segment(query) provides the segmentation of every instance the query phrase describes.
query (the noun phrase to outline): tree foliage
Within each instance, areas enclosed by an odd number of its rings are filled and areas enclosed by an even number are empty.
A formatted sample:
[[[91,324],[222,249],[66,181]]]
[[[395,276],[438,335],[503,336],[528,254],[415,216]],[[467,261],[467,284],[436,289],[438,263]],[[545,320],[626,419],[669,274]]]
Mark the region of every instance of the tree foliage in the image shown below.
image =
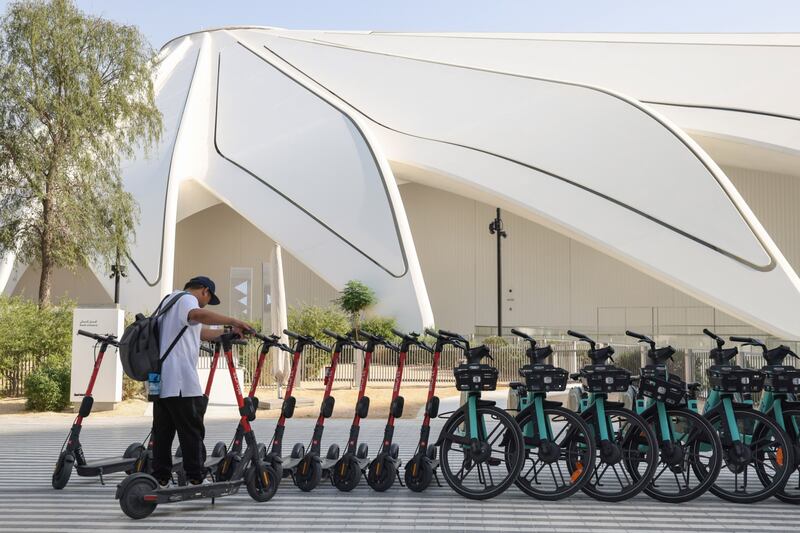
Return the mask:
[[[49,363],[70,362],[72,331],[72,316],[73,308],[71,302],[63,302],[59,305],[40,309],[35,303],[19,298],[0,297],[0,372],[10,384],[12,389],[18,388],[18,382],[23,376],[23,369],[29,365],[37,368]]]
[[[77,268],[97,259],[107,266],[115,263],[119,254],[126,255],[138,212],[133,197],[123,189],[120,177],[120,158],[132,157],[140,148],[145,153],[159,139],[162,128],[161,114],[156,108],[152,75],[156,55],[137,28],[86,15],[69,0],[26,0],[11,3],[0,25],[0,205],[0,255],[15,253],[20,261],[42,266],[39,296],[40,306],[49,303],[52,272],[55,267]]]
[[[351,324],[357,335],[361,324],[363,312],[369,307],[377,303],[377,299],[373,290],[361,282],[356,280],[352,280],[347,282],[341,294],[336,300],[336,302],[344,312],[348,314],[351,320]]]

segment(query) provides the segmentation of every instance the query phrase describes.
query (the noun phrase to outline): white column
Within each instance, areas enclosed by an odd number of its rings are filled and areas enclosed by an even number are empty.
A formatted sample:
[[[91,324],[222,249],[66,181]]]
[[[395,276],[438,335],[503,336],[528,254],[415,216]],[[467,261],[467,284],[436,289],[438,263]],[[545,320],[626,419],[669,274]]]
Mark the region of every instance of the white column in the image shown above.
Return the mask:
[[[78,335],[77,331],[82,330],[101,335],[110,334],[120,338],[124,328],[124,311],[116,306],[96,307],[77,307],[73,314],[72,364],[70,394],[71,401],[78,405],[84,397],[93,369],[96,357],[99,353],[99,345],[95,351],[96,340]],[[122,400],[122,367],[115,347],[109,346],[101,363],[92,393],[95,409],[111,409]]]

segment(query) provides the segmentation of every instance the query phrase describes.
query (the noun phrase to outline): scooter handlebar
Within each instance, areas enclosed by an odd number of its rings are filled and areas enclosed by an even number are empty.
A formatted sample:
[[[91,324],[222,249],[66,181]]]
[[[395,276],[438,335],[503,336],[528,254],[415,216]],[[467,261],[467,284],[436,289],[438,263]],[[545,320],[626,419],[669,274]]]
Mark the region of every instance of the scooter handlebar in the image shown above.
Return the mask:
[[[91,332],[84,330],[78,330],[77,333],[78,335],[87,337],[95,340],[99,342],[109,344],[114,346],[118,346],[118,342],[116,336],[111,334],[107,335],[101,335]]]

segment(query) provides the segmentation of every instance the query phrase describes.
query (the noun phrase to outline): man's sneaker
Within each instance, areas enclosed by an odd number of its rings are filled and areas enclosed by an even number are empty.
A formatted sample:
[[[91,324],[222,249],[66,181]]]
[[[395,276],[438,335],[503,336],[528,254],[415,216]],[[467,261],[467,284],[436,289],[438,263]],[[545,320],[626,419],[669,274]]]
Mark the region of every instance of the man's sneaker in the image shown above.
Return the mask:
[[[210,479],[206,478],[202,479],[204,480],[190,480],[189,483],[190,486],[203,486],[210,485],[213,483]]]
[[[174,486],[174,484],[171,478],[170,479],[164,480],[158,480],[159,488],[162,489],[166,489],[170,488]]]

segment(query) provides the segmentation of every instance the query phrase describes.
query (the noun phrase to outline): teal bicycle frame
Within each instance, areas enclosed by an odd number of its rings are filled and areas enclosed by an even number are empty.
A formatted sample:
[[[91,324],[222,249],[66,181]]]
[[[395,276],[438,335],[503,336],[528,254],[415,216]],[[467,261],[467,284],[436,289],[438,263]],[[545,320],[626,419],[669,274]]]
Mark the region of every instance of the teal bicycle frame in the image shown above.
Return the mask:
[[[519,403],[519,410],[520,412],[533,405],[534,407],[536,424],[532,421],[525,425],[522,429],[523,436],[532,440],[532,442],[536,442],[537,435],[541,439],[553,440],[554,436],[550,422],[549,417],[545,416],[544,409],[544,403],[546,400],[546,392],[534,392],[528,391],[526,395],[520,398]],[[526,446],[533,448],[533,443]]]

